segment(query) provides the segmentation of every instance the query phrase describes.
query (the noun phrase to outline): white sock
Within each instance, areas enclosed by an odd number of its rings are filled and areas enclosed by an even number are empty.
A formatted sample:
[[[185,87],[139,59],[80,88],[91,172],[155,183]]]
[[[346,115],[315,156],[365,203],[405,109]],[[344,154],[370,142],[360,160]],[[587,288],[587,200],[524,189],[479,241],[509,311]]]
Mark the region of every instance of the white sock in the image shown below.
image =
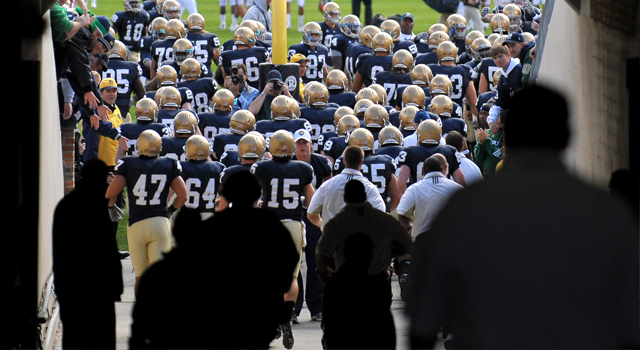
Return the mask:
[[[299,25],[303,25],[305,24],[304,21],[304,15],[299,15],[298,18],[299,16],[298,21]]]
[[[289,26],[291,22],[291,15],[289,14],[287,14],[287,20],[286,18],[287,22],[288,27]]]
[[[226,23],[226,14],[220,14],[220,22],[222,23]]]
[[[234,14],[232,14],[232,23],[237,23],[238,19],[238,17]]]

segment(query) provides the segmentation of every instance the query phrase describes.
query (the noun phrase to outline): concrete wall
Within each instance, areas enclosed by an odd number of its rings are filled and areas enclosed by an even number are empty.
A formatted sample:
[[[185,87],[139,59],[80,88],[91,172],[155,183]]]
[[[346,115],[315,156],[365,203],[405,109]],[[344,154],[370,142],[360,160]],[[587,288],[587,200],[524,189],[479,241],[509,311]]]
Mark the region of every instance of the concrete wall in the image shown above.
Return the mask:
[[[539,65],[537,83],[552,85],[564,92],[570,101],[572,116],[573,139],[565,156],[567,165],[580,177],[598,186],[607,186],[610,175],[616,168],[629,168],[629,101],[626,83],[626,60],[638,56],[640,42],[637,35],[629,35],[610,28],[584,15],[590,13],[589,2],[582,0],[581,16],[564,1],[555,1],[551,18],[545,18],[548,22],[548,30],[544,39],[544,50]],[[553,127],[553,120],[546,120],[541,114],[539,122],[534,124],[540,126],[540,132],[544,132],[545,128]],[[635,16],[636,23],[629,23],[630,27],[637,24],[637,16]]]

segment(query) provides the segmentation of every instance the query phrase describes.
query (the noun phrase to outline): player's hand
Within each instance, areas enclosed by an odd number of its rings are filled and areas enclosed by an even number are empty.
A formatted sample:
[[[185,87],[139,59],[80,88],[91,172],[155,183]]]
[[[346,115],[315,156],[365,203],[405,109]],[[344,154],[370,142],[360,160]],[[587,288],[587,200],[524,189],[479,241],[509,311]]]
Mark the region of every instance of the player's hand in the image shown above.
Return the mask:
[[[129,147],[128,143],[129,141],[129,139],[123,136],[121,136],[118,140],[119,145],[122,150],[124,151],[128,151]]]
[[[84,94],[84,103],[89,106],[90,109],[96,109],[99,105],[100,101],[99,100],[93,93],[94,92],[89,91]]]
[[[123,211],[116,205],[112,205],[114,206],[108,207],[108,209],[110,217],[113,222],[118,222],[122,220],[123,218]]]

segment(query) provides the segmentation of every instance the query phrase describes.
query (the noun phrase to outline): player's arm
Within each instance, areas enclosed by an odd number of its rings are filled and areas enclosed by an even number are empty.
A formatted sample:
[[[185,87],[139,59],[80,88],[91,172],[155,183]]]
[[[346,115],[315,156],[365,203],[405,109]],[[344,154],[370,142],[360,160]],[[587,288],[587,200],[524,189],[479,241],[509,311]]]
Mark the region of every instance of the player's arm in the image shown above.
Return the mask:
[[[187,197],[187,190],[186,185],[184,181],[180,175],[172,181],[170,186],[171,190],[175,193],[175,197],[173,201],[172,206],[177,209],[181,207],[186,203]]]
[[[400,194],[401,195],[406,191],[407,187],[407,183],[410,176],[410,168],[406,165],[401,165],[397,180],[397,187]]]
[[[392,175],[388,185],[389,190],[390,206],[390,211],[393,211],[398,206],[400,199],[402,195],[399,191],[399,190],[397,186],[397,179],[394,173]]]
[[[157,61],[154,56],[151,61],[150,74],[150,79],[154,79],[156,75],[156,73],[158,66],[158,61]]]
[[[117,197],[126,186],[127,182],[125,177],[121,175],[116,175],[111,182],[106,192],[105,197],[108,201],[108,207],[112,207],[115,205]]]
[[[466,103],[470,106],[472,114],[474,115],[478,115],[477,106],[476,108],[477,98],[477,94],[475,88],[475,87],[472,81],[470,81],[466,89]]]
[[[315,192],[313,187],[310,183],[306,185],[305,185],[303,189],[303,191],[305,198],[303,205],[306,208],[308,208],[312,197],[313,197],[314,192]]]
[[[353,92],[357,93],[362,87],[363,83],[363,79],[364,79],[361,73],[359,72],[357,72],[354,77],[351,88]]]
[[[461,168],[458,168],[457,170],[453,172],[452,176],[455,182],[456,182],[462,186],[465,187],[467,186],[465,178]]]
[[[480,74],[480,78],[478,84],[478,94],[481,94],[490,90],[489,85],[487,78],[484,74]]]

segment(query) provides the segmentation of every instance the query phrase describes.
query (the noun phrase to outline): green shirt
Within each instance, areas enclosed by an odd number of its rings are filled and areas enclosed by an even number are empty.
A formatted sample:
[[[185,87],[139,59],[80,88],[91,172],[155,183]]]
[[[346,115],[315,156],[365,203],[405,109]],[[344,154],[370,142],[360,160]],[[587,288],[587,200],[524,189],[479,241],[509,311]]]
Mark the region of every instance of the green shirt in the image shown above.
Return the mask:
[[[64,43],[67,39],[67,33],[73,29],[73,22],[68,19],[66,9],[62,6],[56,1],[50,11],[51,26],[52,30],[52,35],[54,42],[60,43],[64,45]]]

